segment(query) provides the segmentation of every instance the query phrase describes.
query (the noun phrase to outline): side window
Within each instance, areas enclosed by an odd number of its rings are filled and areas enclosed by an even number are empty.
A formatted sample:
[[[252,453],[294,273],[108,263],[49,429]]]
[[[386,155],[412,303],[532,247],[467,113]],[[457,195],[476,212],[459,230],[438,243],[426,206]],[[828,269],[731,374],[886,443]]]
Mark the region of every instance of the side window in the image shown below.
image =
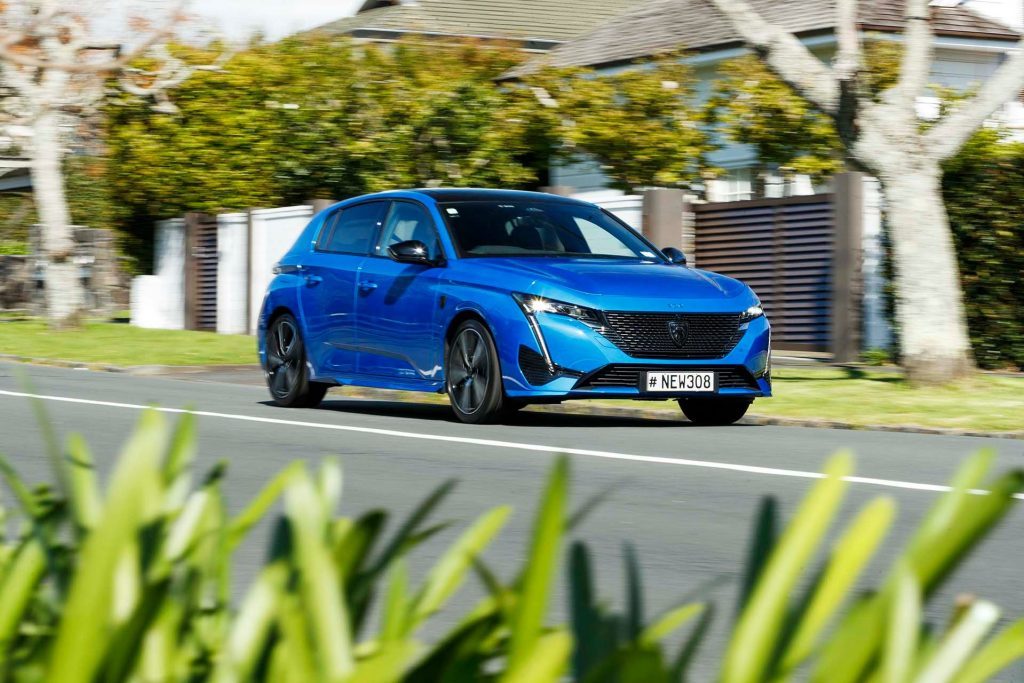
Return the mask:
[[[332,233],[340,215],[340,210],[335,212],[325,217],[325,218],[316,243],[316,249],[319,251],[325,251],[330,240]]]
[[[408,202],[395,201],[392,205],[385,222],[380,241],[376,248],[376,254],[386,256],[388,247],[409,240],[417,240],[422,242],[427,246],[430,259],[436,259],[440,254],[440,245],[434,222],[428,212],[421,206]]]
[[[324,251],[340,253],[363,254],[369,253],[386,204],[382,202],[371,202],[342,209],[325,244],[318,245]]]

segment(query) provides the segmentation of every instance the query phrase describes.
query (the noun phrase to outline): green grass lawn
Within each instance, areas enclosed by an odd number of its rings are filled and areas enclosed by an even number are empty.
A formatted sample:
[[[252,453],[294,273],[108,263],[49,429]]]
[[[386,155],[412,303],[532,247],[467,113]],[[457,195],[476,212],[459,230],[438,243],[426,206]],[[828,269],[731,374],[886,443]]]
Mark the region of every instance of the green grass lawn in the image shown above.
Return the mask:
[[[755,401],[750,414],[776,417],[813,418],[863,425],[904,425],[989,431],[1024,431],[1024,378],[982,375],[947,386],[928,388],[911,388],[898,373],[865,369],[777,368],[773,370],[773,398]],[[678,411],[674,403],[658,402],[632,404]]]
[[[44,322],[35,320],[13,322],[0,322],[0,353],[43,359],[63,360],[122,366],[149,365],[196,365],[257,364],[256,343],[253,337],[238,335],[222,335],[204,332],[142,329],[125,324],[98,322],[88,322],[83,330],[54,332],[48,329]]]
[[[924,389],[909,387],[898,372],[863,369],[774,368],[774,398],[756,401],[750,413],[776,417],[811,418],[863,425],[909,425],[989,431],[1015,431],[1024,429],[1024,378],[982,375],[948,386]],[[51,332],[42,321],[0,322],[0,353],[37,358],[123,366],[146,365],[199,365],[256,364],[255,338],[199,332],[139,329],[125,324],[91,322],[82,331]],[[607,401],[608,405],[649,408],[679,413],[674,402]],[[445,400],[428,394],[409,394],[412,400]]]

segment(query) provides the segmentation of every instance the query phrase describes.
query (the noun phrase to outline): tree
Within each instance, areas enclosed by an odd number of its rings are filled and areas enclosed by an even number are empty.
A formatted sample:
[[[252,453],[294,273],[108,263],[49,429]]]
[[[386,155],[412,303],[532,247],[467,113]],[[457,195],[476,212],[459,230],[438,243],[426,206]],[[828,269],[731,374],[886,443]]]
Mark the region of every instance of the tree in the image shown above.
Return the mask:
[[[695,79],[692,70],[681,61],[679,53],[668,53],[627,71],[606,75],[587,69],[543,70],[525,80],[525,85],[534,90],[542,101],[557,109],[560,119],[555,122],[557,135],[564,144],[554,152],[559,159],[578,157],[597,160],[614,188],[629,192],[642,187],[687,187],[700,182],[707,169],[705,154],[711,150],[711,139],[702,123],[701,111],[695,95]]]
[[[705,112],[709,124],[733,142],[750,145],[756,149],[758,160],[766,167],[780,167],[791,173],[807,175],[816,181],[823,181],[844,168],[844,156],[833,119],[823,114],[780,79],[755,55],[746,55],[725,61],[719,68]],[[865,43],[865,69],[862,76],[867,91],[875,98],[898,81],[901,50],[898,43],[869,36]]]
[[[831,67],[814,56],[796,37],[763,19],[746,0],[708,0],[731,21],[731,25],[764,60],[770,69],[817,109],[833,119],[847,163],[879,178],[886,199],[896,272],[897,313],[904,364],[911,382],[926,383],[945,382],[968,372],[973,366],[953,241],[941,193],[942,162],[952,156],[997,108],[1014,97],[1024,86],[1024,49],[1019,49],[1007,59],[977,93],[953,106],[943,118],[925,130],[918,118],[915,103],[927,86],[933,47],[928,0],[906,0],[903,52],[897,82],[876,97],[870,93],[856,17],[857,0],[839,0],[837,23],[838,51]]]
[[[387,46],[353,44],[349,39],[324,36],[302,36],[271,44],[255,45],[233,56],[222,70],[197,74],[175,91],[176,112],[157,112],[126,93],[108,102],[105,142],[111,158],[109,181],[116,199],[128,209],[140,231],[155,218],[165,218],[196,210],[219,212],[323,198],[339,199],[373,191],[414,186],[537,186],[554,138],[555,119],[529,91],[500,85],[495,79],[525,55],[493,45],[396,42]],[[173,47],[189,63],[209,59],[197,50]]]
[[[0,4],[0,74],[7,96],[4,100],[8,121],[28,127],[32,131],[26,142],[41,233],[40,241],[46,264],[46,311],[51,325],[56,328],[78,326],[83,297],[73,257],[75,245],[62,168],[66,153],[65,134],[69,129],[74,133],[102,98],[109,79],[118,78],[122,86],[140,95],[156,98],[165,110],[171,107],[163,92],[184,80],[194,69],[160,49],[184,18],[185,0],[169,6],[159,19],[130,18],[129,27],[135,35],[132,41],[112,43],[96,39],[95,24],[110,20],[105,7],[97,2],[62,0],[21,0]],[[132,62],[150,54],[146,69],[133,68]],[[151,4],[146,7],[151,18],[153,10]]]

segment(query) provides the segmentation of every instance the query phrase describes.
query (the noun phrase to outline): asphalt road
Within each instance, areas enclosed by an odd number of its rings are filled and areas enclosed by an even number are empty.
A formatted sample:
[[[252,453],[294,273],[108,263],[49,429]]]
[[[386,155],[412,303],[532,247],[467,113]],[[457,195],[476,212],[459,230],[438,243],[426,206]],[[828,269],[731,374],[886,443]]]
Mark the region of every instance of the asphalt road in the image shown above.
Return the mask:
[[[345,469],[344,513],[354,515],[379,506],[404,514],[441,481],[455,477],[461,483],[442,510],[442,518],[468,521],[495,503],[512,503],[517,513],[487,555],[492,563],[510,575],[524,554],[536,499],[556,452],[571,452],[575,502],[612,485],[615,493],[582,526],[577,535],[589,543],[598,567],[598,587],[616,605],[622,605],[622,542],[633,542],[640,555],[649,613],[667,608],[696,586],[715,577],[735,579],[740,572],[752,516],[762,494],[778,496],[783,514],[790,514],[827,456],[842,447],[857,453],[857,475],[870,480],[852,483],[843,515],[845,520],[868,499],[885,494],[899,502],[899,518],[886,552],[869,571],[875,581],[937,495],[931,487],[945,484],[963,457],[981,447],[997,449],[999,468],[1024,467],[1024,442],[1000,439],[760,426],[699,428],[675,421],[524,412],[507,425],[471,426],[455,423],[445,406],[350,399],[332,393],[320,409],[294,411],[272,407],[262,386],[236,382],[231,375],[196,375],[183,378],[150,378],[0,363],[0,449],[30,481],[49,479],[40,432],[33,419],[21,373],[31,378],[32,392],[48,397],[46,405],[61,433],[84,433],[104,472],[145,405],[204,411],[199,421],[201,468],[225,458],[230,464],[227,493],[230,507],[237,509],[291,459],[339,456]],[[1024,617],[1024,506],[1019,505],[932,601],[928,614],[938,623],[946,621],[954,596],[967,591],[998,602],[1008,620]],[[265,529],[260,531],[237,557],[239,592],[262,556]],[[451,530],[417,552],[412,569],[425,568],[458,531]],[[716,592],[724,614],[732,614],[734,580]],[[469,582],[453,605],[468,606],[481,592]],[[564,593],[556,594],[552,617],[564,616]],[[451,613],[438,616],[438,626],[451,624]],[[1022,680],[1023,666],[1006,680]],[[704,653],[705,668],[714,658],[714,651]]]

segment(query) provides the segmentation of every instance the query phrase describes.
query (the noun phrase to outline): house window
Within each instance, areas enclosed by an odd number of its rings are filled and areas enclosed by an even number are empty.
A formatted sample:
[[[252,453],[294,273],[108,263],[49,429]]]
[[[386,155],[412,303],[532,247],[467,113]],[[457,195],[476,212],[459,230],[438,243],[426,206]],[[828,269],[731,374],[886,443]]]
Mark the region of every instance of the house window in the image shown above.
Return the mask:
[[[713,201],[736,201],[752,199],[753,195],[752,170],[748,168],[730,169],[722,176],[714,181],[715,189]]]

